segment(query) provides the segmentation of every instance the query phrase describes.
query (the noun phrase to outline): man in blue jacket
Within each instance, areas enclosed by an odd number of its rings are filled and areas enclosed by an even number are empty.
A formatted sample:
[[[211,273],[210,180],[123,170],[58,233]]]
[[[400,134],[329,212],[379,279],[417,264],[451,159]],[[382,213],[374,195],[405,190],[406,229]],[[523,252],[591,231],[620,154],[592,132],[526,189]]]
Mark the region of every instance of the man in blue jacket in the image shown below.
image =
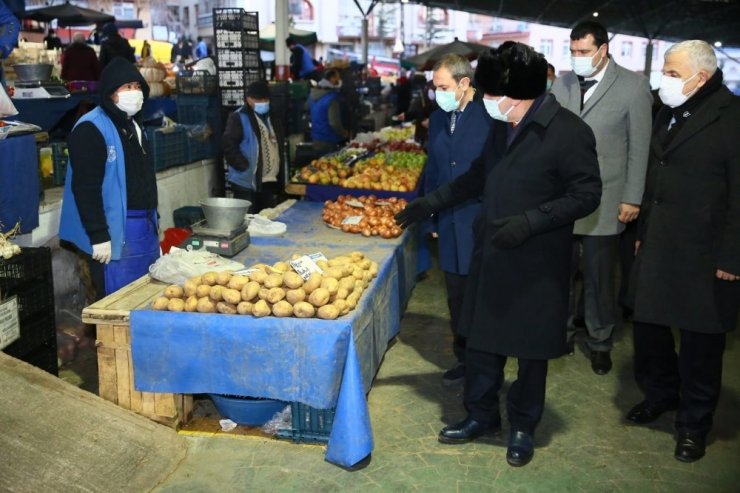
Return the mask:
[[[17,45],[18,37],[20,29],[20,23],[18,19],[11,10],[2,0],[0,0],[0,61],[8,57],[9,55]],[[0,67],[0,84],[4,81],[3,71]]]
[[[318,80],[319,76],[316,69],[316,65],[310,54],[304,46],[296,42],[295,38],[289,37],[286,40],[286,44],[291,53],[290,58],[290,69],[293,80],[306,79]]]
[[[472,161],[480,155],[491,125],[492,120],[479,100],[474,101],[475,90],[472,86],[473,68],[464,57],[452,54],[444,57],[434,66],[433,81],[436,89],[435,96],[439,109],[431,114],[429,127],[428,158],[426,168],[425,191],[430,192],[450,182],[467,171]],[[450,385],[463,382],[465,377],[464,355],[465,351],[465,338],[457,333],[464,293],[474,242],[472,224],[480,209],[480,200],[474,198],[440,212],[436,218],[435,230],[439,236],[439,257],[440,269],[444,272],[453,338],[453,350],[457,360],[457,365],[443,374],[443,382]]]
[[[349,138],[349,133],[342,121],[342,100],[339,91],[342,86],[340,75],[336,69],[331,69],[326,72],[324,77],[317,86],[312,88],[309,96],[308,105],[310,112],[313,149],[318,153],[324,153],[336,150],[339,146]]]
[[[59,236],[77,247],[86,257],[98,299],[115,291],[147,273],[150,266],[160,255],[157,226],[157,188],[154,167],[146,158],[143,142],[144,136],[140,122],[142,107],[149,93],[149,87],[135,66],[124,58],[116,57],[102,70],[100,82],[100,105],[79,119],[68,139],[70,159],[65,182]]]

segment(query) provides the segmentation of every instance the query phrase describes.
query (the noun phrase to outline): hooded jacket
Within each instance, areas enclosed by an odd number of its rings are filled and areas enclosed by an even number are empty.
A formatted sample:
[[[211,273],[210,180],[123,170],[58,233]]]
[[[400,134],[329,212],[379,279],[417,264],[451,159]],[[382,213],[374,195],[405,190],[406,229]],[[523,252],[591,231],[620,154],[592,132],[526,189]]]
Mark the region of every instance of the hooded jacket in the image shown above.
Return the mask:
[[[102,42],[100,48],[100,54],[99,59],[101,67],[105,68],[110,63],[117,57],[121,57],[130,62],[135,63],[134,49],[125,38],[121,37],[116,30],[108,32],[103,31],[106,36]]]
[[[111,96],[119,87],[130,82],[140,82],[145,102],[149,94],[149,87],[134,65],[122,58],[116,56],[102,72],[99,87],[101,105],[94,110],[97,121],[110,121],[117,131],[122,155],[116,161],[116,165],[125,170],[125,196],[128,209],[157,209],[156,175],[152,164],[147,161],[143,145],[145,136],[141,126],[141,143],[133,120],[140,121],[141,111],[131,119],[113,103]],[[69,154],[69,166],[73,177],[65,187],[65,195],[68,191],[73,194],[80,221],[92,245],[111,240],[111,236],[102,191],[106,174],[113,171],[114,166],[106,166],[109,159],[109,146],[103,134],[91,117],[77,124],[68,138]]]
[[[308,104],[311,119],[312,129],[312,140],[315,141],[337,143],[347,138],[349,134],[342,123],[340,99],[338,91],[327,81],[324,79],[319,82],[319,86],[311,89]]]

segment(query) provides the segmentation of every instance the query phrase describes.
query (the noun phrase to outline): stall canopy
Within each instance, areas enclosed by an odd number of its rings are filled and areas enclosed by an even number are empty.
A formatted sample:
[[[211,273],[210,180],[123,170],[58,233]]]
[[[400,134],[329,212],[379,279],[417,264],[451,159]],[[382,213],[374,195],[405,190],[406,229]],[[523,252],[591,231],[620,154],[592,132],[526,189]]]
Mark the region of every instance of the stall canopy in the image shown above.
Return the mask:
[[[711,43],[719,41],[725,46],[740,46],[740,1],[735,0],[570,0],[417,0],[418,3],[434,7],[453,9],[499,17],[570,28],[579,22],[589,19],[599,20],[610,32],[674,41],[689,39],[701,39]]]
[[[274,23],[266,26],[259,31],[259,44],[260,50],[267,51],[275,51],[275,46],[276,28]],[[314,44],[317,42],[317,36],[315,32],[298,29],[291,27],[289,30],[289,35],[295,38],[298,43],[306,46]],[[281,40],[279,41],[283,42],[286,40]]]
[[[115,22],[115,17],[105,13],[73,5],[67,2],[63,4],[31,9],[27,9],[23,15],[23,18],[48,23],[57,18],[57,24],[64,27],[88,25],[100,23]]]
[[[411,67],[415,67],[416,69],[425,71],[432,70],[435,63],[443,56],[449,54],[456,54],[464,57],[471,61],[477,59],[478,55],[484,51],[491,48],[488,46],[467,42],[460,41],[456,37],[453,42],[443,45],[435,47],[429,50],[414,56],[403,59],[404,66]]]

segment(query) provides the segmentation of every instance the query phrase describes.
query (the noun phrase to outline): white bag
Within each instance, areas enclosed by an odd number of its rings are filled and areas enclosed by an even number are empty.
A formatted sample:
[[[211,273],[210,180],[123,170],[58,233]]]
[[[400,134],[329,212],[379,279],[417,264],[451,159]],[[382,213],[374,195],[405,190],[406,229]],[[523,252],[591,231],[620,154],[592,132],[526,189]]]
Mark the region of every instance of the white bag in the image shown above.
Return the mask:
[[[219,255],[203,250],[194,250],[190,251],[171,247],[169,254],[161,257],[149,267],[149,272],[152,277],[163,282],[182,285],[189,277],[201,275],[207,272],[235,271],[244,269],[244,264],[227,259]]]
[[[4,118],[9,116],[13,116],[19,114],[16,108],[7,94],[2,84],[0,84],[0,118]],[[2,69],[0,66],[0,70]]]

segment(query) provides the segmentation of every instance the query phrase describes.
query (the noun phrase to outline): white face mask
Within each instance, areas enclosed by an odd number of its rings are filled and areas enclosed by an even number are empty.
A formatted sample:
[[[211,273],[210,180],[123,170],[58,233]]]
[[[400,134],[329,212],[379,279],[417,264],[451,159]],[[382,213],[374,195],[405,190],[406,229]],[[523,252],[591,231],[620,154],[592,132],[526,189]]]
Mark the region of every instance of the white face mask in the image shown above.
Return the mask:
[[[679,78],[670,77],[663,75],[661,81],[659,91],[659,97],[664,104],[672,108],[680,106],[686,102],[693,93],[697,90],[698,86],[687,94],[683,94],[684,85],[698,74],[698,72],[685,80],[685,81]]]
[[[438,89],[435,92],[435,99],[438,105],[442,110],[446,112],[450,112],[456,110],[459,106],[460,100],[456,99],[456,89],[452,91],[445,91]]]
[[[595,54],[591,56],[583,56],[579,57],[573,56],[571,58],[571,63],[573,71],[576,75],[584,77],[588,77],[592,75],[596,71],[596,67],[593,64],[593,59],[600,51],[599,49]],[[599,63],[602,61],[600,59]]]
[[[125,112],[129,117],[133,116],[141,110],[144,100],[143,92],[140,90],[130,90],[126,91],[118,92],[118,103],[115,104],[119,109]]]
[[[488,114],[494,119],[505,122],[509,122],[508,115],[514,107],[512,105],[505,113],[501,113],[499,105],[506,97],[505,95],[498,100],[494,100],[485,98],[483,100],[484,106]]]

